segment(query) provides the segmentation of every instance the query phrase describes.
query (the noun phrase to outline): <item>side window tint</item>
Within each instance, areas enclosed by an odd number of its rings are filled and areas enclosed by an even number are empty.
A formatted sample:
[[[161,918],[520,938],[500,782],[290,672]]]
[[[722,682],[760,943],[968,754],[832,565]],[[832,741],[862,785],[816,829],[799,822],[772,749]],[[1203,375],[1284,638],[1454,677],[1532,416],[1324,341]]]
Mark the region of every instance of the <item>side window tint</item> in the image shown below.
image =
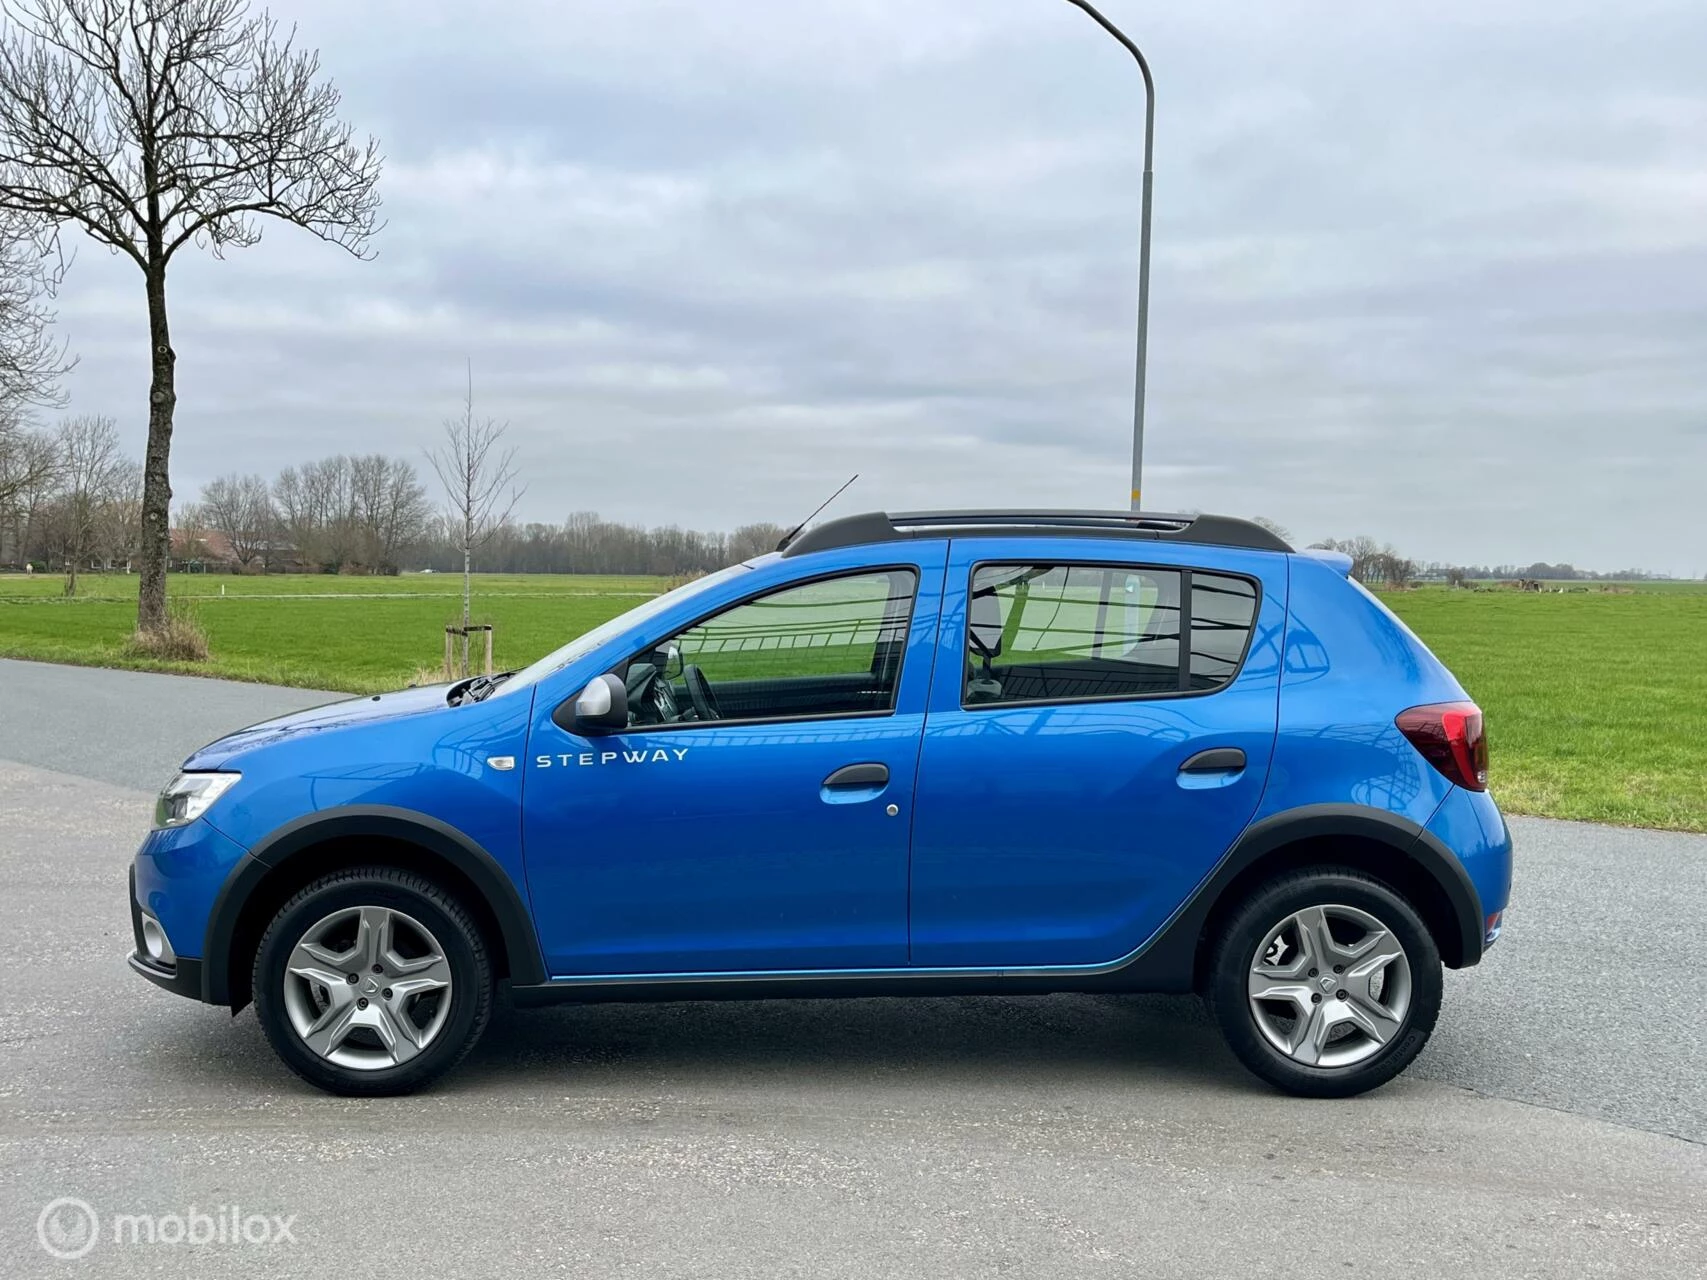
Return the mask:
[[[1236,673],[1247,647],[1256,612],[1256,587],[1250,580],[1197,571],[1192,574],[1192,634],[1190,652],[1189,683],[1193,691],[1214,689],[1230,681]]]
[[[917,577],[909,570],[888,570],[812,582],[787,588],[728,609],[630,661],[625,674],[634,725],[652,725],[727,720],[766,720],[881,712],[894,709]]]
[[[1133,697],[1179,691],[1179,637],[1180,573],[1168,570],[1052,565],[980,566],[973,575],[968,646],[969,656],[965,701],[969,704]]]
[[[1254,618],[1257,596],[1253,582],[1221,574],[1153,568],[1034,564],[980,566],[973,574],[967,633],[967,661],[963,702],[968,705],[1153,697],[1212,690],[1232,681],[1242,660]],[[1189,593],[1187,640],[1182,662],[1181,631],[1182,593]]]

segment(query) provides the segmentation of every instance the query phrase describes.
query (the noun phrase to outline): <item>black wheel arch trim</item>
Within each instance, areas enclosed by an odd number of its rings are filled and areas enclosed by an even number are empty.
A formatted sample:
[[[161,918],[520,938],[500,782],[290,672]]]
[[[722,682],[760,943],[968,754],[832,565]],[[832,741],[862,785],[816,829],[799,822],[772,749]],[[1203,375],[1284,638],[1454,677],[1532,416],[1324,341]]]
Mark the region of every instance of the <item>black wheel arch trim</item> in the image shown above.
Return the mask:
[[[473,885],[496,922],[506,954],[510,982],[529,985],[546,981],[546,973],[532,917],[514,882],[492,855],[466,834],[444,822],[413,811],[389,806],[342,806],[309,814],[277,828],[245,855],[229,873],[214,902],[205,933],[201,980],[201,1000],[221,1006],[233,1003],[229,957],[245,907],[262,880],[295,857],[327,841],[355,837],[381,838],[417,845],[444,859]]]
[[[1234,881],[1267,856],[1289,846],[1333,839],[1357,839],[1385,845],[1417,866],[1443,893],[1450,909],[1453,936],[1436,939],[1448,967],[1461,968],[1476,964],[1482,956],[1484,932],[1479,894],[1461,862],[1439,838],[1408,818],[1384,810],[1348,803],[1327,803],[1296,808],[1273,814],[1249,826],[1204,883],[1146,951],[1134,960],[1134,968],[1168,984],[1160,989],[1180,990],[1178,974],[1194,973],[1203,931]]]

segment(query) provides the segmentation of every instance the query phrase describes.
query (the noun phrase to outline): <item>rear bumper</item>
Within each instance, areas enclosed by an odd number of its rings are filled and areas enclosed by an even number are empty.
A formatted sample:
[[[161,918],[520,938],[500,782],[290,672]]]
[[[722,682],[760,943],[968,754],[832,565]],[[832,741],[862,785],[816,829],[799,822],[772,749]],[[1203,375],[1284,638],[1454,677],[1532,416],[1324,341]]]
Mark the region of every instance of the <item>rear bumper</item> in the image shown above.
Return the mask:
[[[1452,853],[1468,875],[1478,900],[1480,929],[1484,949],[1499,938],[1510,896],[1513,860],[1512,840],[1509,829],[1494,800],[1486,792],[1473,792],[1454,787],[1428,824],[1427,833]]]

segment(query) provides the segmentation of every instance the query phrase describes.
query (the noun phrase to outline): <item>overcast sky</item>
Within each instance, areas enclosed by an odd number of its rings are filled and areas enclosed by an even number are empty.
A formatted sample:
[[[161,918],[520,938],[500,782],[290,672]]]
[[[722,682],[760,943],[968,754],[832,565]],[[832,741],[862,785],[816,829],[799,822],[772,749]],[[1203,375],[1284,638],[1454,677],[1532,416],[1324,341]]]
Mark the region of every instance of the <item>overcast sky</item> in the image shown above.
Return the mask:
[[[180,500],[226,470],[264,471],[338,451],[388,451],[416,459],[457,404],[472,355],[479,413],[510,420],[529,483],[521,515],[556,522],[572,511],[705,528],[801,517],[855,470],[864,475],[840,510],[1010,504],[1124,507],[1128,484],[1141,132],[1139,81],[1127,56],[1062,0],[557,0],[549,4],[323,0],[278,5],[344,92],[346,118],[383,142],[386,227],[365,264],[283,225],[231,259],[180,258],[170,284],[180,395],[172,474]],[[1417,557],[1707,570],[1707,5],[1694,0],[1434,0],[1426,6],[1287,0],[1165,5],[1109,0],[1106,8],[1148,51],[1160,87],[1146,507],[1270,515],[1303,541],[1368,532]],[[62,327],[83,361],[70,382],[74,410],[114,414],[141,453],[147,378],[140,274],[86,242],[61,297]]]

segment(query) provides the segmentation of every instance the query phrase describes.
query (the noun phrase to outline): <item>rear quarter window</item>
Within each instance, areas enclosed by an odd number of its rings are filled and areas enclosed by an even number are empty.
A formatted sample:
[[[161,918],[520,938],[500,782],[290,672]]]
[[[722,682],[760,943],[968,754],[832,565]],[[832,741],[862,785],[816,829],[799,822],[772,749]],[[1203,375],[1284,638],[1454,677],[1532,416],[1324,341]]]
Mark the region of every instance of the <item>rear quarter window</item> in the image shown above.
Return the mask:
[[[1192,574],[1192,625],[1188,679],[1190,690],[1207,691],[1228,683],[1238,671],[1248,646],[1257,608],[1256,584],[1247,579],[1195,570]]]

